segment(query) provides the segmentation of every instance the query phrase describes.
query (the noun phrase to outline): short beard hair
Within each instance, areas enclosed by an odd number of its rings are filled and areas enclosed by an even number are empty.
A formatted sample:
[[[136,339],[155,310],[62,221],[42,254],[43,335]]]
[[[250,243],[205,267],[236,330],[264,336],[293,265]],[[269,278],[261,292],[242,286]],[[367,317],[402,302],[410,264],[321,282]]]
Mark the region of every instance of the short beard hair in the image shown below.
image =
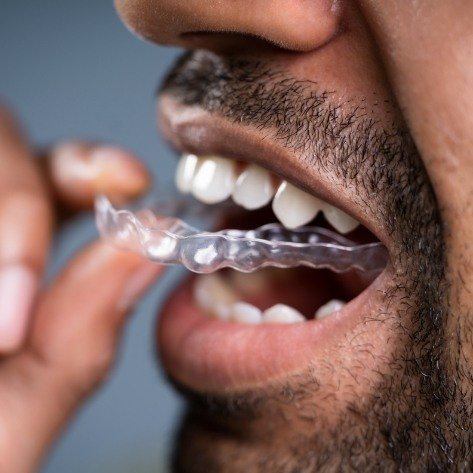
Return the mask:
[[[267,63],[252,58],[230,57],[223,58],[206,52],[193,52],[183,56],[168,75],[160,91],[187,105],[194,105],[239,123],[273,130],[286,147],[303,155],[307,165],[336,172],[340,181],[353,186],[366,209],[382,221],[395,242],[397,250],[391,257],[397,271],[395,283],[385,295],[385,306],[389,308],[396,300],[396,308],[379,314],[379,319],[394,318],[399,322],[394,336],[403,341],[381,375],[381,381],[373,392],[369,408],[361,408],[354,404],[340,414],[337,422],[321,434],[310,435],[294,432],[295,439],[287,449],[258,452],[254,455],[239,448],[225,448],[225,456],[198,438],[228,439],[225,445],[230,445],[238,435],[244,441],[245,432],[234,427],[237,423],[248,427],[263,418],[269,423],[281,418],[282,407],[292,398],[305,407],[300,412],[312,412],[318,422],[323,421],[323,415],[311,400],[320,387],[315,374],[310,371],[292,378],[283,386],[225,396],[197,393],[177,386],[190,402],[179,435],[173,462],[175,472],[253,471],[272,472],[353,471],[471,471],[473,467],[471,451],[471,406],[458,388],[461,378],[466,376],[448,352],[445,335],[449,289],[445,278],[446,264],[442,221],[434,193],[421,159],[405,124],[397,117],[388,128],[380,126],[363,106],[346,104],[342,109],[331,104],[331,92],[319,90],[316,82],[294,80]]]

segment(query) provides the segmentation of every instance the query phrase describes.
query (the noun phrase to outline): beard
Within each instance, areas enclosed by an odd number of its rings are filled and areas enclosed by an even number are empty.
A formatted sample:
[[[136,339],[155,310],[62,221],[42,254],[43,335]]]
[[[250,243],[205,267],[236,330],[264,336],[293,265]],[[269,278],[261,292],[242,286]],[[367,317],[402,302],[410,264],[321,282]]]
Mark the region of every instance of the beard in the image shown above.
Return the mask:
[[[391,471],[470,471],[472,466],[470,424],[471,408],[458,387],[467,375],[449,350],[445,330],[449,306],[444,237],[440,212],[426,171],[406,126],[399,117],[383,126],[354,101],[338,106],[331,104],[331,93],[320,89],[315,82],[294,80],[273,64],[239,57],[217,57],[210,53],[196,52],[184,56],[171,71],[161,89],[185,105],[194,105],[242,124],[272,130],[285,147],[298,153],[308,166],[330,170],[341,183],[354,187],[358,199],[372,216],[381,221],[395,244],[391,260],[396,269],[395,277],[383,296],[382,307],[372,322],[390,321],[392,351],[387,359],[379,360],[366,344],[353,348],[369,354],[376,363],[362,362],[350,374],[353,384],[368,383],[370,395],[356,400],[349,384],[338,385],[335,373],[341,368],[329,360],[316,360],[298,373],[259,388],[223,395],[191,391],[174,383],[189,403],[178,436],[172,465],[175,472],[236,472]],[[318,376],[322,372],[334,372],[333,383],[322,382]]]

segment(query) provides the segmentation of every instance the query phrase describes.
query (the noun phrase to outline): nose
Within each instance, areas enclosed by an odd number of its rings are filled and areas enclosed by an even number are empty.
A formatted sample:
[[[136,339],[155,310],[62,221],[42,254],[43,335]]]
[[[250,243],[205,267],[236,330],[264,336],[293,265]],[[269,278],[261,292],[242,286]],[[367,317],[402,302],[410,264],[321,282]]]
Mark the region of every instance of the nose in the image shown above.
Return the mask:
[[[228,44],[255,39],[254,44],[262,42],[295,51],[308,51],[318,48],[335,36],[339,29],[343,0],[115,0],[117,11],[126,25],[137,35],[154,42],[166,45],[174,45],[192,49],[197,48],[220,49],[223,41]]]

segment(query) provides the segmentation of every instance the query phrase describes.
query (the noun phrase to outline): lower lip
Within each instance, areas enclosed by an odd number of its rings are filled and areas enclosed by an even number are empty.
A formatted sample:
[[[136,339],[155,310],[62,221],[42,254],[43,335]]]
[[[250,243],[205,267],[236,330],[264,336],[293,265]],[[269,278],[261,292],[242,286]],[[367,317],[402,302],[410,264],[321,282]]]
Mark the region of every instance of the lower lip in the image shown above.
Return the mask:
[[[231,390],[242,390],[265,384],[272,380],[306,369],[311,362],[322,356],[330,345],[334,346],[363,320],[365,316],[376,311],[380,304],[383,291],[391,275],[389,266],[368,288],[344,306],[342,310],[322,320],[313,320],[298,324],[280,325],[276,324],[255,326],[226,322],[207,317],[199,308],[193,299],[192,288],[194,277],[190,278],[177,288],[164,307],[158,328],[159,348],[162,361],[167,372],[178,382],[197,391],[219,393]]]

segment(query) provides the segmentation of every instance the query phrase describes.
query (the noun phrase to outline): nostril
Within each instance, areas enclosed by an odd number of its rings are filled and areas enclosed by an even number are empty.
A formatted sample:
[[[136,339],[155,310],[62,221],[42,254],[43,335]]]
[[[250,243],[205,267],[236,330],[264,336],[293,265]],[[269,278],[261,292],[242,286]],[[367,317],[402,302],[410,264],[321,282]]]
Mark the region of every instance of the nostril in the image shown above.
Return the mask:
[[[260,38],[255,35],[235,32],[212,32],[194,31],[192,32],[185,32],[180,35],[183,41],[185,41],[190,49],[207,49],[217,53],[226,54],[235,54],[243,52],[246,54],[251,53],[271,52],[282,48],[267,39]]]
[[[341,0],[251,0],[223,0],[215,1],[191,0],[115,0],[115,5],[121,18],[130,30],[141,37],[160,44],[181,46],[187,48],[196,48],[234,50],[245,46],[267,49],[271,44],[286,50],[299,51],[311,51],[325,44],[338,33],[344,9],[340,5],[345,3]]]

